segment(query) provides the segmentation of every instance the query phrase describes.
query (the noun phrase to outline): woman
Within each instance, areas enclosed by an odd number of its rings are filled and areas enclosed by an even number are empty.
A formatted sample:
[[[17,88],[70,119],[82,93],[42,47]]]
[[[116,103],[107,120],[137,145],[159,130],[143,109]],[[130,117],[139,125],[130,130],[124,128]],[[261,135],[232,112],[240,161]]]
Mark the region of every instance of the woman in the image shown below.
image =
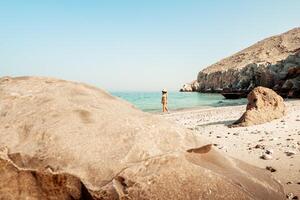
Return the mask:
[[[163,108],[163,112],[168,112],[167,103],[167,91],[168,90],[164,89],[162,91],[162,97],[161,101]]]

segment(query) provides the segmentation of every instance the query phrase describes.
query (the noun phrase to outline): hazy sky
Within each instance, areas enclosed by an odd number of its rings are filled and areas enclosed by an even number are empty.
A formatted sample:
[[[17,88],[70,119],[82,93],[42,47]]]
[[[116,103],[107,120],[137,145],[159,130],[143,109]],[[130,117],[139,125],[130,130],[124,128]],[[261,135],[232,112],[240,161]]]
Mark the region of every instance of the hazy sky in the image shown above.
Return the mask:
[[[90,83],[111,91],[121,91],[125,90],[142,91],[147,90],[156,91],[166,88],[170,90],[178,90],[183,83],[196,79],[198,71],[211,64],[266,37],[284,32],[300,25],[300,0],[209,0],[205,1],[195,0],[143,0],[132,1],[96,0],[18,0],[0,1],[0,76],[38,75],[56,77]]]

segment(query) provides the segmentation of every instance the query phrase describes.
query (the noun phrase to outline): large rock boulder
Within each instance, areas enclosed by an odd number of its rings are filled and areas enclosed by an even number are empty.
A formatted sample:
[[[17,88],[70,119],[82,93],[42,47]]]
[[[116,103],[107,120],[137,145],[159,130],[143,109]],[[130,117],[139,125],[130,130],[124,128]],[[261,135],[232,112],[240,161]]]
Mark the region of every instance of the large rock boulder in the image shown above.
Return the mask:
[[[282,97],[272,90],[268,88],[262,87],[257,87],[251,91],[248,95],[248,103],[246,108],[246,112],[242,115],[243,116],[232,125],[235,126],[247,126],[265,123],[271,121],[275,119],[278,119],[284,116],[286,111],[285,105]]]
[[[41,199],[168,199],[284,199],[283,187],[268,175],[265,170],[254,167],[232,158],[227,157],[215,149],[206,141],[195,133],[172,124],[160,117],[145,113],[135,108],[128,103],[110,95],[102,90],[83,84],[47,78],[28,77],[8,78],[0,78],[0,147],[5,147],[6,151],[0,158],[0,199],[36,199],[37,195]]]

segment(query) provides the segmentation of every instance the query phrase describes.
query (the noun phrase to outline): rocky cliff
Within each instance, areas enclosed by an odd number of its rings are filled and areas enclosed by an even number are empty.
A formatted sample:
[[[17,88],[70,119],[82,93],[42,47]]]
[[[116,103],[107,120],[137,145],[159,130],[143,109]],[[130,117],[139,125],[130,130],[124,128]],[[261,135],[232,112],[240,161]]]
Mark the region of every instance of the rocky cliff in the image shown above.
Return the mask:
[[[243,50],[212,65],[199,72],[197,79],[197,84],[192,84],[197,86],[193,91],[205,92],[210,91],[219,91],[224,88],[241,89],[252,89],[257,86],[262,86],[286,93],[295,93],[292,95],[297,95],[300,89],[300,28],[295,28],[285,33],[265,39]]]

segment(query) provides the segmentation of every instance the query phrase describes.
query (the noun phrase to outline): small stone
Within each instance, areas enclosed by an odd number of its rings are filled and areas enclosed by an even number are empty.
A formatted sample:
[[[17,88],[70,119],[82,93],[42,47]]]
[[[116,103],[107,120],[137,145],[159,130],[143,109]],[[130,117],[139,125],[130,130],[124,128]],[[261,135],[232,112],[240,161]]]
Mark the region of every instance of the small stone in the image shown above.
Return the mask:
[[[294,197],[293,193],[288,193],[286,196],[286,197],[288,200],[292,199],[293,195]]]
[[[233,135],[238,136],[240,134],[238,133],[233,133]]]
[[[296,152],[294,151],[286,151],[285,153],[287,156],[291,156],[296,154]]]
[[[258,144],[253,148],[259,149],[257,148],[261,149],[265,149],[265,146],[260,144]]]
[[[277,170],[270,166],[266,166],[266,169],[271,172],[276,172]]]
[[[269,154],[273,154],[274,150],[273,152],[273,149],[267,149],[265,153],[271,155]]]
[[[257,141],[260,142],[264,141],[264,139],[260,139],[260,140]]]
[[[272,158],[272,156],[268,154],[264,154],[259,158],[266,160],[271,160]]]
[[[286,196],[287,199],[290,200],[298,200],[299,199],[297,195],[296,197],[293,193],[288,193]]]
[[[216,136],[216,138],[221,138],[221,136]]]

